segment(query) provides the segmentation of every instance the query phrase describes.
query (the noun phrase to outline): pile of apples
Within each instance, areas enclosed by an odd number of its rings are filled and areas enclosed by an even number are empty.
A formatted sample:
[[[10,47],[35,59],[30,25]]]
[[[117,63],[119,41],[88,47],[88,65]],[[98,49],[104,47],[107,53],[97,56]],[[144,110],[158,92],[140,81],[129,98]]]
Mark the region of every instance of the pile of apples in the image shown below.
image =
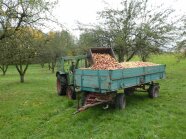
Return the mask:
[[[124,62],[120,63],[123,68],[130,68],[141,67],[152,66],[159,65],[157,64],[156,64],[149,62],[133,61],[135,62]]]
[[[98,70],[110,70],[119,69],[123,68],[122,65],[117,62],[116,59],[111,56],[112,55],[107,54],[93,53],[93,57],[94,63],[92,67],[91,68],[91,69]]]
[[[139,61],[131,62],[126,62],[118,63],[115,58],[114,59],[111,55],[107,54],[93,53],[93,57],[94,63],[90,69],[97,70],[113,70],[117,69],[132,68],[138,67],[153,66],[157,65],[159,64],[155,64],[150,62],[143,62]]]

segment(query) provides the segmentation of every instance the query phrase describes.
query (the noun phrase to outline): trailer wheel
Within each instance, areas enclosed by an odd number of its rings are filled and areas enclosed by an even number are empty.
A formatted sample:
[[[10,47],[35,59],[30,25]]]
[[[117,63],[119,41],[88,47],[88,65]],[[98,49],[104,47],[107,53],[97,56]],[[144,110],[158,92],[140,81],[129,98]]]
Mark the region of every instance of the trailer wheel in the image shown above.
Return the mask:
[[[157,98],[159,95],[159,87],[160,89],[159,85],[151,85],[149,88],[148,93],[150,98]]]
[[[121,109],[125,109],[126,103],[126,98],[124,94],[125,93],[121,94],[117,94],[115,98],[115,108]]]
[[[72,86],[68,86],[66,92],[67,95],[69,99],[71,99],[75,100],[76,99],[76,95],[73,87]]]
[[[57,83],[57,93],[59,96],[64,95],[66,95],[66,91],[67,87],[66,88],[67,81],[65,77],[63,76],[58,75],[57,78],[56,85]]]
[[[131,87],[129,88],[125,88],[124,91],[125,95],[130,96],[134,94],[135,88]]]

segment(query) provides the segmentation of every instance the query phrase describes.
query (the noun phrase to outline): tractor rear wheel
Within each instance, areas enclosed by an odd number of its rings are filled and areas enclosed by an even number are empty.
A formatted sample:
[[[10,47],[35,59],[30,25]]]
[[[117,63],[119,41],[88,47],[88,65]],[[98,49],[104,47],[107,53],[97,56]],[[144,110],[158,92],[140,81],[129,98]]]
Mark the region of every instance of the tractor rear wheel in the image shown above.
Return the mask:
[[[126,103],[126,98],[124,93],[122,94],[117,94],[115,98],[115,108],[121,109],[125,109]]]
[[[67,83],[67,81],[65,77],[63,76],[58,75],[57,78],[57,82],[56,80],[57,86],[57,93],[59,96],[64,95],[66,95]]]
[[[69,99],[71,99],[75,100],[76,99],[76,95],[73,87],[72,86],[68,86],[66,92],[67,95]]]

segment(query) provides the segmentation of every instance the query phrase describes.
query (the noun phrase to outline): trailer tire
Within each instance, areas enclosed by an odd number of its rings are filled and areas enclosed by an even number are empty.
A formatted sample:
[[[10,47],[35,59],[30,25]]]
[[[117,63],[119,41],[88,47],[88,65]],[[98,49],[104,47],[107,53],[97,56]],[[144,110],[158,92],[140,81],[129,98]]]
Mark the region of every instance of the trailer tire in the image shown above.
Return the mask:
[[[150,98],[157,98],[159,95],[159,87],[160,89],[159,85],[151,85],[149,88],[148,93]]]
[[[124,93],[122,94],[117,94],[115,98],[115,108],[121,109],[125,109],[126,103],[126,98]]]
[[[73,87],[72,86],[68,86],[66,91],[66,95],[67,95],[69,99],[75,100],[76,98],[76,94]]]
[[[66,95],[67,84],[67,80],[66,80],[65,76],[63,76],[57,75],[57,81],[56,79],[57,89],[57,93],[59,96],[64,95]]]

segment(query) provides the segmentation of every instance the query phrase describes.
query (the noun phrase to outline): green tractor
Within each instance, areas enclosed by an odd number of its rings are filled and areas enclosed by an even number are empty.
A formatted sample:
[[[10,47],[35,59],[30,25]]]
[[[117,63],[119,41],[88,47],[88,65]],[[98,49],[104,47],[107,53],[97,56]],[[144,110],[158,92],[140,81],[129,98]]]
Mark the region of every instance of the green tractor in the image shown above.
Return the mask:
[[[92,55],[92,53],[97,53],[110,54],[114,57],[115,57],[112,49],[110,48],[90,48],[86,55],[72,56],[68,56],[62,57],[57,60],[57,70],[56,74],[57,80],[57,94],[61,96],[62,95],[66,95],[71,99],[76,99],[76,96],[74,82],[74,74],[75,69],[81,68],[85,68],[89,67],[94,63]]]
[[[62,57],[57,60],[57,70],[56,74],[57,80],[57,91],[58,95],[66,95],[71,99],[76,99],[76,95],[74,85],[74,73],[75,69],[88,67],[88,64],[87,55],[81,55],[79,56],[70,56]]]

